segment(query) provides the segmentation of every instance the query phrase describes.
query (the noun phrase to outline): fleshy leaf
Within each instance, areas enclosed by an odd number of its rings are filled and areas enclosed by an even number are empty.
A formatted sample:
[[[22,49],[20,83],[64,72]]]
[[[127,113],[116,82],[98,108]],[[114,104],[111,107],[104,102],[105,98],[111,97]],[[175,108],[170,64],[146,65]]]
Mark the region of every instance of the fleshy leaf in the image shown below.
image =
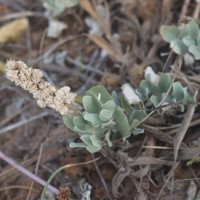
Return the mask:
[[[100,121],[106,122],[112,118],[113,114],[113,112],[112,111],[103,109],[100,113],[99,116],[99,118],[102,120]]]
[[[88,122],[84,120],[81,116],[75,116],[73,119],[74,127],[74,131],[78,132],[80,134],[91,134],[92,132],[91,128],[88,123]]]
[[[113,147],[111,146],[113,145],[110,139],[111,132],[109,131],[105,134],[105,138],[107,142],[109,147]]]
[[[170,42],[177,39],[178,38],[180,34],[180,30],[175,26],[162,26],[160,30],[160,33],[164,41],[169,42]]]
[[[61,14],[66,8],[68,8],[76,6],[79,2],[79,0],[45,0],[45,3],[44,1],[43,5],[45,8],[53,13],[53,16],[57,16]]]
[[[80,135],[89,135],[93,134],[93,130],[92,129],[84,130],[79,128],[75,126],[74,129],[74,131],[78,133]]]
[[[120,106],[120,99],[117,93],[115,92],[117,91],[112,91],[112,95],[111,93],[112,97],[113,101],[114,101],[115,105]]]
[[[190,101],[190,96],[187,90],[189,89],[185,88],[187,87],[183,88],[184,96],[183,103],[186,103]]]
[[[151,83],[146,80],[143,80],[140,84],[139,89],[135,91],[138,93],[139,92],[140,93],[143,98],[144,96],[147,97],[151,94],[152,88],[151,87]]]
[[[78,147],[82,148],[86,148],[87,145],[83,143],[79,143],[71,142],[69,145],[70,148],[77,148]]]
[[[189,47],[189,52],[194,56],[195,60],[200,60],[200,47],[198,46],[193,46],[195,45]]]
[[[195,39],[197,39],[199,31],[199,27],[197,23],[193,20],[192,20],[187,24],[186,24],[183,31],[188,32],[191,37]]]
[[[184,98],[184,93],[182,85],[178,82],[175,82],[173,85],[173,91],[172,95],[176,100],[178,102],[182,101]]]
[[[140,125],[140,121],[142,120],[134,119],[132,123],[131,124],[131,128],[133,129],[138,128],[136,127]]]
[[[150,101],[153,103],[154,107],[157,107],[159,103],[158,98],[157,96],[153,95],[150,97]]]
[[[89,96],[84,96],[82,100],[84,108],[87,112],[92,113],[98,113],[100,111],[101,107],[101,105],[97,102],[99,101],[95,101],[95,99],[93,97]]]
[[[82,135],[80,138],[86,145],[91,146],[89,145],[93,146],[93,144],[90,138],[92,136],[90,135]]]
[[[163,92],[167,92],[171,84],[171,80],[169,75],[167,74],[162,74],[161,76],[158,84],[161,91]]]
[[[187,36],[182,39],[182,40],[184,44],[188,47],[192,46],[190,45],[195,45],[196,44],[194,39],[190,36]]]
[[[83,113],[83,118],[87,121],[92,122],[90,123],[94,126],[97,126],[101,124],[101,120],[100,120],[98,115],[95,113],[85,113],[84,115]]]
[[[170,42],[170,46],[174,52],[180,55],[184,55],[187,51],[188,49],[186,45],[181,41],[183,40],[177,39],[175,40],[174,40]]]
[[[143,120],[146,116],[146,111],[142,109],[140,110],[134,110],[131,117],[131,121],[138,120],[139,121]],[[135,127],[135,123],[133,126],[131,123],[131,128],[134,128]]]
[[[102,107],[102,108],[106,110],[112,111],[113,114],[114,112],[114,111],[116,107],[116,106],[113,100],[110,100],[100,106]]]
[[[90,138],[91,141],[94,146],[98,147],[102,146],[98,143],[101,142],[97,139],[96,135],[91,135]]]
[[[136,128],[133,132],[133,135],[137,135],[143,133],[144,133],[144,129],[140,128]]]
[[[116,123],[114,121],[110,120],[110,121],[102,124],[101,127],[107,129],[112,129]]]
[[[73,118],[72,116],[66,115],[67,116],[63,116],[63,120],[65,125],[70,129],[73,130],[74,129]]]
[[[88,90],[86,94],[96,97],[102,104],[108,102],[106,101],[112,100],[112,97],[111,96],[105,88],[106,87],[100,86],[96,86],[92,87],[92,88]]]
[[[198,36],[197,41],[197,45],[200,46],[200,30]]]
[[[114,120],[116,124],[116,127],[119,132],[123,137],[127,137],[130,133],[130,127],[128,121],[128,120],[122,109],[118,107],[115,111],[114,114]]]
[[[89,152],[94,153],[100,150],[101,149],[101,145],[98,144],[96,143],[98,143],[96,139],[96,142],[93,136],[92,140],[93,138],[93,141],[92,143],[91,137],[92,136],[87,135],[83,135],[79,138],[86,144],[86,148]],[[93,142],[96,144],[98,145],[96,146],[95,144],[94,146]]]
[[[87,151],[89,151],[91,153],[95,153],[99,151],[101,148],[101,146],[98,147],[94,146],[88,146],[86,147]]]

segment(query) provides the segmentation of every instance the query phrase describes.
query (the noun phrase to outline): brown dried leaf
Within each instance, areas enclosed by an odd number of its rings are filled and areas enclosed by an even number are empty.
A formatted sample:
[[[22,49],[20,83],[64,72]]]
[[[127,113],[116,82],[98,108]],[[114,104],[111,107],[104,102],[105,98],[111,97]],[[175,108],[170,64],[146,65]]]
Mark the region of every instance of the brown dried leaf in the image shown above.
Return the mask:
[[[89,1],[90,0],[80,0],[80,4],[84,10],[85,9],[93,18],[98,19],[99,17],[99,15],[98,15]]]
[[[0,28],[0,43],[11,42],[17,42],[21,37],[26,30],[28,26],[28,19],[26,18],[19,18],[21,19],[17,19],[4,25]]]
[[[112,90],[116,88],[120,81],[120,76],[112,73],[104,73],[103,77],[101,79],[100,85],[101,84],[107,88],[108,90]]]
[[[89,39],[90,39],[105,51],[116,60],[119,62],[123,62],[124,59],[123,58],[122,52],[118,49],[113,48],[113,46],[106,41],[106,40],[101,37],[97,35],[88,35]]]
[[[89,0],[80,0],[80,4],[84,10],[86,10],[94,19],[98,21],[98,22],[101,26],[105,33],[108,39],[109,38],[111,37],[110,27],[110,23],[101,17],[96,11],[92,5]]]
[[[144,21],[148,20],[152,20],[154,18],[156,11],[158,1],[154,0],[133,0],[125,0],[121,2],[123,7],[122,9],[126,15],[127,14],[133,13],[135,14],[139,17],[143,19]]]
[[[128,73],[130,81],[134,87],[138,87],[142,79],[144,79],[144,72],[145,66],[137,64],[138,63],[134,63],[133,66],[129,67]]]
[[[171,16],[170,12],[171,6],[172,8],[173,2],[170,0],[163,0],[162,5],[162,17],[164,18],[168,15],[170,14]]]

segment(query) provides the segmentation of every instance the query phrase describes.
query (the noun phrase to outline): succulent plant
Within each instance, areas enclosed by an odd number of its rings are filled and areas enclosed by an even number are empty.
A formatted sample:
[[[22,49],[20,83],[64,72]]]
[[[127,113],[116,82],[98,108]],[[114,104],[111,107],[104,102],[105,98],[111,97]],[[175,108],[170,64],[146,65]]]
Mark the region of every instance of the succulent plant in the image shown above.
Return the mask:
[[[187,104],[196,102],[196,97],[197,93],[191,94],[188,91],[187,87],[183,87],[180,82],[174,82],[169,92],[168,91],[169,87],[170,89],[171,81],[170,76],[167,74],[162,74],[160,77],[158,84],[155,84],[151,82],[150,77],[147,76],[146,79],[141,82],[139,88],[135,91],[143,102],[146,108],[153,106],[155,108],[157,107],[164,97],[165,97],[163,104],[164,105],[172,104],[176,104],[180,107],[181,111],[184,111],[184,105]]]
[[[183,87],[180,82],[174,82],[169,92],[168,90],[170,87],[171,83],[171,79],[169,75],[167,74],[162,74],[159,78],[158,84],[156,80],[156,82],[152,82],[152,77],[149,76],[149,75],[145,77],[145,79],[141,81],[140,85],[136,90],[131,87],[134,93],[134,94],[138,95],[137,100],[139,96],[139,99],[142,101],[134,103],[134,107],[130,107],[130,105],[128,109],[131,111],[131,114],[127,114],[128,119],[130,124],[131,130],[130,134],[132,133],[135,135],[141,133],[143,133],[143,129],[138,127],[138,125],[140,125],[142,120],[146,117],[149,112],[149,108],[151,108],[155,109],[159,105],[161,101],[165,98],[163,103],[161,104],[164,106],[169,106],[169,107],[174,104],[176,104],[179,109],[183,112],[186,105],[190,103],[195,103],[196,99],[197,93],[190,94],[188,91],[187,87]],[[159,108],[155,110],[160,113],[167,110],[169,109],[166,107],[162,107],[162,106]],[[135,100],[129,99],[128,100],[129,104]],[[135,95],[131,96],[135,98]],[[131,94],[130,90],[129,93]]]
[[[181,24],[179,27],[175,26],[161,26],[160,33],[162,37],[164,40],[165,41],[170,43],[170,46],[174,52],[180,55],[185,55],[183,54],[189,53],[193,55],[195,60],[200,60],[200,32],[199,25],[193,19],[189,18],[187,19],[190,21],[186,24]]]
[[[138,126],[142,123],[141,122],[147,115],[149,111],[149,108],[156,108],[165,96],[165,99],[163,105],[177,104],[182,112],[184,109],[184,104],[192,103],[196,102],[196,94],[190,94],[185,86],[184,88],[179,82],[174,82],[169,92],[168,91],[171,85],[171,80],[169,75],[165,74],[158,76],[156,82],[152,77],[152,72],[144,78],[137,89],[133,89],[129,84],[122,85],[123,94],[128,96],[130,93],[130,98],[119,96],[114,90],[111,96],[103,86],[97,86],[93,87],[87,91],[85,96],[82,97],[83,110],[81,113],[75,116],[64,116],[64,122],[68,128],[79,134],[82,143],[70,143],[70,147],[81,147],[85,148],[92,153],[99,151],[104,145],[112,146],[112,141],[122,136],[124,142],[131,134],[137,135],[144,132],[144,130]],[[164,109],[161,108],[156,110],[161,113]]]
[[[88,90],[86,94],[82,100],[84,111],[80,115],[72,117],[68,116],[64,116],[64,121],[68,128],[78,133],[83,143],[70,143],[70,147],[82,147],[86,148],[89,152],[96,152],[100,150],[104,144],[108,144],[108,146],[112,146],[112,139],[115,139],[118,135],[115,134],[119,133],[124,139],[128,136],[130,132],[130,128],[127,117],[124,113],[123,109],[116,105],[111,96],[103,86],[96,86]]]
[[[66,8],[69,8],[75,6],[79,3],[79,0],[45,0],[44,4],[43,5],[45,8],[51,12],[53,16],[57,16],[61,14]]]

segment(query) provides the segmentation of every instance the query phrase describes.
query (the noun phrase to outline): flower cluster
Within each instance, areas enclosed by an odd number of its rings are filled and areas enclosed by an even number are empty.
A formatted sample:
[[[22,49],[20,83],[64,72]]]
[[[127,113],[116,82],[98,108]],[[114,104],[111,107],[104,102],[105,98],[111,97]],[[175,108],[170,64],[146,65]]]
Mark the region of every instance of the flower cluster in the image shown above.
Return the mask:
[[[9,60],[6,64],[6,76],[10,81],[15,82],[15,84],[20,86],[24,89],[28,91],[33,94],[33,97],[37,99],[37,102],[40,107],[45,107],[47,106],[52,108],[59,112],[61,115],[65,115],[69,113],[70,112],[70,108],[69,108],[74,101],[76,95],[75,94],[70,92],[70,88],[67,86],[63,87],[59,89],[55,89],[57,88],[44,80],[42,72],[38,69],[34,69],[27,67],[27,65],[21,61],[15,61]]]

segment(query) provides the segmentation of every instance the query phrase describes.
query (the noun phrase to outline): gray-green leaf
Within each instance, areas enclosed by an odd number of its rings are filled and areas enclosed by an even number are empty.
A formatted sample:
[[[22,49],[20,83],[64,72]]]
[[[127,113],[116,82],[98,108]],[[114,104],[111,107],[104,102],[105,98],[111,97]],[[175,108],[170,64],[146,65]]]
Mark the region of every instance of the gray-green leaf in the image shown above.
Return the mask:
[[[195,45],[189,47],[189,52],[194,56],[195,60],[200,60],[200,47],[198,46],[193,46]]]
[[[175,82],[173,85],[173,91],[172,95],[176,100],[178,102],[182,101],[184,98],[184,91],[182,85],[181,86],[180,82]]]
[[[128,121],[128,120],[122,109],[118,107],[115,111],[114,114],[114,120],[116,124],[116,127],[120,134],[124,137],[126,137],[130,135],[130,127]]]
[[[183,40],[177,39],[175,40],[174,40],[170,42],[170,46],[174,52],[180,55],[184,55],[187,51],[188,49],[186,45],[181,41]]]
[[[162,26],[160,30],[160,33],[162,37],[164,40],[164,41],[169,42],[170,42],[177,39],[178,38],[180,34],[180,30],[175,26]]]

